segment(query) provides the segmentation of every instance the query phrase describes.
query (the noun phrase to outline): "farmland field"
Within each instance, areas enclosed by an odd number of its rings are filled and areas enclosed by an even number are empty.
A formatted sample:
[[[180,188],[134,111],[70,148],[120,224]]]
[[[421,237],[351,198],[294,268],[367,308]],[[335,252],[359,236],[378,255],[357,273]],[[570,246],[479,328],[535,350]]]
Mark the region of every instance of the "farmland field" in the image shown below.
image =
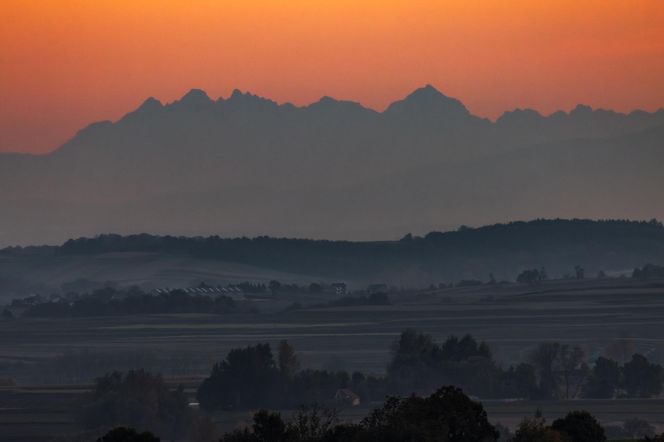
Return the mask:
[[[284,339],[291,341],[310,367],[323,367],[328,363],[342,364],[345,369],[382,373],[388,360],[390,344],[404,328],[415,328],[442,340],[450,334],[471,334],[489,343],[498,359],[508,363],[521,360],[528,349],[539,342],[552,340],[579,345],[590,355],[600,352],[611,340],[622,339],[631,342],[638,351],[659,362],[664,359],[664,283],[641,283],[627,279],[575,283],[553,282],[537,287],[513,285],[501,287],[458,288],[432,291],[402,292],[391,295],[392,306],[305,307],[295,310],[286,309],[293,299],[285,298],[256,302],[257,306],[273,312],[217,315],[162,315],[53,319],[24,318],[0,322],[0,361],[32,361],[75,350],[113,351],[146,350],[177,360],[181,357],[191,358],[202,366],[190,368],[190,374],[205,374],[211,362],[220,359],[231,348],[259,342],[277,342]]]
[[[59,319],[22,318],[0,322],[0,362],[17,383],[18,387],[4,387],[1,391],[0,440],[38,441],[41,436],[71,432],[77,430],[72,411],[86,389],[85,385],[48,385],[36,388],[33,366],[47,367],[52,358],[72,352],[84,351],[113,354],[150,354],[167,377],[187,376],[188,392],[193,400],[196,383],[232,348],[262,342],[276,343],[287,338],[302,356],[304,366],[383,373],[390,354],[390,345],[404,328],[412,328],[432,334],[439,341],[451,334],[469,333],[488,343],[499,361],[505,365],[525,360],[532,347],[545,340],[580,345],[589,358],[599,356],[612,341],[619,340],[630,343],[632,349],[661,364],[664,359],[664,282],[640,282],[629,279],[608,279],[591,281],[554,281],[538,286],[508,285],[397,292],[390,295],[393,304],[381,306],[322,307],[304,303],[300,309],[286,308],[296,299],[289,297],[256,301],[258,312],[220,315],[154,315]],[[632,417],[640,417],[664,428],[664,399],[640,400],[575,400],[564,402],[501,401],[482,398],[491,419],[512,426],[539,407],[547,418],[554,418],[572,409],[589,409],[606,425]],[[365,415],[372,403],[342,413],[342,417],[355,418]],[[239,416],[216,416],[226,429],[232,428]]]

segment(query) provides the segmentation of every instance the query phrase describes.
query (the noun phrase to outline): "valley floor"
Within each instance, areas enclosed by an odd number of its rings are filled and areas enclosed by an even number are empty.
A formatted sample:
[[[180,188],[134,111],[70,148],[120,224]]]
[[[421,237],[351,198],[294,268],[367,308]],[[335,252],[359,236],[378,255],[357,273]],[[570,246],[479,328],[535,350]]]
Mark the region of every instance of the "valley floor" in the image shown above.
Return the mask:
[[[489,344],[497,359],[506,365],[525,360],[530,349],[544,340],[580,345],[590,359],[600,355],[610,344],[619,340],[628,343],[630,351],[638,352],[659,363],[664,362],[664,281],[635,281],[630,278],[580,281],[552,281],[539,286],[505,285],[391,293],[392,305],[378,306],[319,307],[311,305],[293,310],[285,308],[298,300],[287,297],[256,301],[258,308],[264,303],[264,313],[216,315],[158,315],[57,319],[22,318],[0,321],[0,367],[17,382],[18,387],[3,387],[0,391],[0,438],[4,441],[39,441],[43,437],[76,431],[72,410],[88,387],[89,380],[72,386],[71,369],[58,380],[58,365],[53,361],[62,354],[99,353],[122,356],[137,354],[148,355],[149,369],[162,372],[170,379],[184,380],[192,399],[198,382],[208,374],[213,363],[222,360],[230,349],[260,342],[276,343],[286,338],[302,356],[304,367],[383,373],[390,354],[390,345],[404,328],[414,328],[441,340],[452,334],[461,335],[469,333]],[[480,398],[487,408],[490,420],[514,427],[518,421],[540,408],[549,420],[573,409],[588,409],[606,425],[639,416],[664,430],[664,399],[640,400],[574,400],[563,402],[503,401]],[[249,421],[249,413],[242,416],[222,415],[216,417],[228,430],[239,421]],[[371,403],[343,412],[342,417],[353,418],[365,415]],[[81,378],[93,375],[81,367]]]

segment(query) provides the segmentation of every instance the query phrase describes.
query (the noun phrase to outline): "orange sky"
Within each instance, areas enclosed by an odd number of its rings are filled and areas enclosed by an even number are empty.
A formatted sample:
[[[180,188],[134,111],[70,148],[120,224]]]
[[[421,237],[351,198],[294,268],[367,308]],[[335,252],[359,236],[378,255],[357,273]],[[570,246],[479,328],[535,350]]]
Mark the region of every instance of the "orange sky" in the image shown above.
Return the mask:
[[[0,151],[44,152],[56,147],[89,122],[116,118],[139,105],[148,95],[170,102],[194,87],[205,89],[211,97],[226,96],[236,87],[281,101],[306,104],[326,95],[358,101],[377,109],[429,82],[448,95],[461,99],[474,113],[494,118],[504,110],[529,106],[546,113],[581,103],[624,111],[640,108],[652,111],[664,105],[664,0],[458,0],[1,0],[0,5]]]

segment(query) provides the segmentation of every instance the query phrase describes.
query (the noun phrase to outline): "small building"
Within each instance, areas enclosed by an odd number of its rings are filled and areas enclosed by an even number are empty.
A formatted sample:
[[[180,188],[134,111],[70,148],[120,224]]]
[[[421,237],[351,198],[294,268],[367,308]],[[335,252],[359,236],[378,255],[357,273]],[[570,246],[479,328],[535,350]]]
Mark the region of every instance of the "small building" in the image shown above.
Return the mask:
[[[340,389],[335,393],[334,400],[341,405],[348,406],[359,406],[361,402],[360,397],[356,393],[349,389],[345,388],[344,389]]]

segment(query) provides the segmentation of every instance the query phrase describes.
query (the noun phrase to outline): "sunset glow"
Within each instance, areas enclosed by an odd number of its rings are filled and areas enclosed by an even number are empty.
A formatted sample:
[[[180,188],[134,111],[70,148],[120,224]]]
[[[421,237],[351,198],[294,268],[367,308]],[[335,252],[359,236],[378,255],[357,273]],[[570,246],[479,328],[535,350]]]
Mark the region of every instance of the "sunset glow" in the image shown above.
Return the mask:
[[[626,112],[638,108],[652,111],[664,105],[664,2],[660,0],[510,1],[372,0],[119,0],[3,0],[0,4],[0,151],[46,152],[57,147],[85,125],[102,119],[116,119],[151,95],[165,102],[175,100],[193,87],[205,89],[211,97],[227,96],[235,87],[283,102],[307,104],[327,95],[360,102],[377,110],[424,84],[431,83],[446,94],[461,99],[473,113],[492,118],[515,107],[531,107],[546,113],[559,109],[568,110],[579,102]]]

